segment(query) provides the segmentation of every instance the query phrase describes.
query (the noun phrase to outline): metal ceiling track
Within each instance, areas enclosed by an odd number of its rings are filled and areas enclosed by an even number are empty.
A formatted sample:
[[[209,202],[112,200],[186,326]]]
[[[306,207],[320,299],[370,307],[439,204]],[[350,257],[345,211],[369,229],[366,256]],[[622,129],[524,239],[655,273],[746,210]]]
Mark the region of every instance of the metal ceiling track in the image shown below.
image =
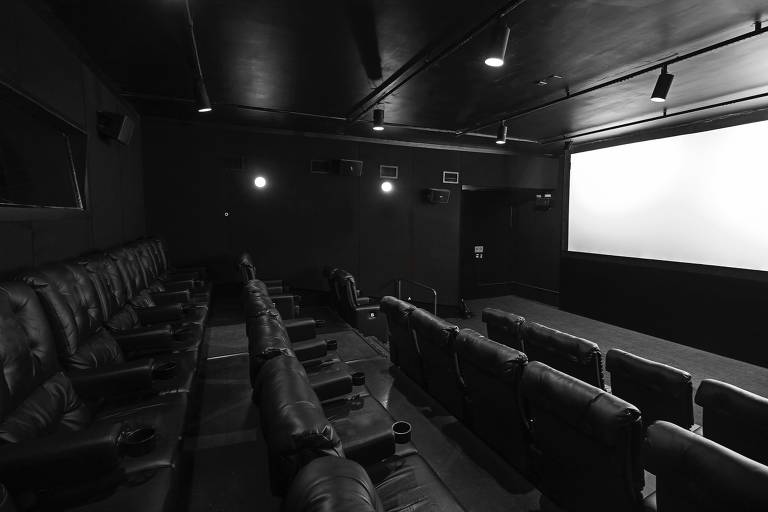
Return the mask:
[[[457,136],[463,135],[471,131],[477,131],[498,124],[499,122],[512,120],[550,107],[573,98],[587,94],[662,68],[697,56],[711,52],[729,45],[761,35],[768,31],[768,27],[763,27],[760,21],[756,21],[754,29],[748,32],[661,62],[601,83],[577,92],[566,92],[565,96],[560,97],[541,104],[520,110],[503,114],[461,130],[457,132]]]
[[[405,64],[390,76],[362,100],[356,104],[347,116],[347,123],[355,122],[366,113],[416,76],[433,65],[450,55],[468,43],[489,26],[524,4],[526,0],[514,0],[508,2],[466,33],[462,37],[433,56],[431,55],[440,45],[439,40],[431,43],[424,48]]]

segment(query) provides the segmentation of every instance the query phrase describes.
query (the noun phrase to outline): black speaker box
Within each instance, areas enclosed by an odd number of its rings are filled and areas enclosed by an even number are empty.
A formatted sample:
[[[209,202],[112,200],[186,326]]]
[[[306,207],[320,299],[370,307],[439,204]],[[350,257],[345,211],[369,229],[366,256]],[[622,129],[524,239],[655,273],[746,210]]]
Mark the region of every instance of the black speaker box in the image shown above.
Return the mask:
[[[449,203],[450,193],[450,189],[439,189],[432,188],[424,190],[424,194],[425,200],[430,203],[437,204],[445,204]]]
[[[116,140],[121,143],[126,145],[130,143],[134,129],[134,124],[130,117],[119,113],[112,112],[100,111],[98,114],[98,130],[100,135],[106,138]]]
[[[331,161],[331,168],[334,173],[344,176],[360,177],[362,175],[363,167],[363,162],[358,160],[339,159]]]

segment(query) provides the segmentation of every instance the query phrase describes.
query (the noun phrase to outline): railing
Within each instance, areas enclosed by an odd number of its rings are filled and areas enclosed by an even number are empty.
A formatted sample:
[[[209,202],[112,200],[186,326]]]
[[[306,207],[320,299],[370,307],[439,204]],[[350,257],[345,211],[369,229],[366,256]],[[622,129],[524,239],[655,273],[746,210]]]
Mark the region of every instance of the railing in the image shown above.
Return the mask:
[[[438,315],[438,309],[437,290],[425,284],[415,281],[408,279],[399,278],[395,280],[396,291],[396,295],[398,299],[402,299],[402,284],[405,282],[421,288],[431,292],[433,299],[433,314]]]

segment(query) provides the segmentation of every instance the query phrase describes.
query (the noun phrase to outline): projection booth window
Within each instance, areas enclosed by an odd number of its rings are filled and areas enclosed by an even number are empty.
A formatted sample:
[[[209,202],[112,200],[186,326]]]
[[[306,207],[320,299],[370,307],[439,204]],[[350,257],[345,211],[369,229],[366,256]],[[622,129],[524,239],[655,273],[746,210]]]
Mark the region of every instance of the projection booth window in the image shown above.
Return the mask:
[[[0,206],[45,207],[85,209],[86,133],[5,85],[0,84]]]

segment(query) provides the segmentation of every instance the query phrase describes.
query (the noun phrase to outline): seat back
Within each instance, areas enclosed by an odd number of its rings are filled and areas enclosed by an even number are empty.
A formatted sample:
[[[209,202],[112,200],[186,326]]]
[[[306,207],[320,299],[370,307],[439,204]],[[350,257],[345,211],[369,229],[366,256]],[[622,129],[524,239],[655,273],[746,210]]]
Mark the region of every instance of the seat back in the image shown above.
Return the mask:
[[[732,385],[712,379],[704,379],[696,392],[695,402],[703,408],[703,430],[704,436],[758,462],[768,465],[768,399]]]
[[[606,367],[611,376],[611,393],[637,406],[641,411],[643,422],[646,427],[656,421],[661,420],[672,422],[684,428],[691,428],[694,422],[693,411],[693,389],[691,375],[679,369],[643,358],[617,349],[610,349],[606,355]]]
[[[486,326],[487,337],[492,340],[520,351],[525,351],[522,344],[521,333],[522,327],[525,321],[523,317],[494,308],[486,308],[482,310],[482,319]]]
[[[322,457],[312,461],[300,471],[294,480],[287,494],[283,507],[283,512],[383,512],[384,508],[377,494],[376,489],[365,469],[356,462],[338,457]]]
[[[421,352],[425,385],[428,392],[452,414],[460,419],[464,419],[464,406],[463,385],[460,375],[454,347],[455,338],[459,330],[456,326],[424,310],[417,308],[410,315],[410,325],[416,341]]]
[[[599,388],[604,389],[604,381],[602,357],[599,347],[593,342],[567,334],[534,322],[525,322],[522,329],[522,341],[529,361],[539,361],[549,366]]]
[[[642,428],[639,410],[632,405],[602,390],[539,362],[530,362],[525,369],[521,381],[521,394],[530,424],[534,449],[533,462],[540,490],[555,503],[570,511],[638,511],[644,480],[643,470],[639,458],[642,439]]]
[[[79,264],[85,269],[94,285],[100,298],[103,316],[109,329],[113,331],[124,331],[139,327],[140,323],[137,315],[133,309],[128,303],[128,292],[126,284],[123,279],[116,262],[110,257],[104,254],[91,254],[80,259]]]
[[[525,354],[512,348],[493,341],[470,329],[462,329],[456,337],[455,346],[460,373],[464,382],[466,397],[466,423],[475,433],[508,462],[523,472],[527,471],[527,449],[529,445],[528,430],[524,423],[518,398],[520,380],[527,361]]]
[[[327,456],[343,457],[344,453],[341,442],[332,424],[327,418],[302,366],[297,359],[290,357],[275,357],[268,360],[262,367],[258,375],[256,391],[259,398],[262,429],[269,451],[270,476],[273,492],[278,495],[283,495],[290,483],[301,468],[316,458]]]
[[[678,512],[718,512],[727,510],[756,511],[768,510],[768,467],[714,442],[671,423],[659,421],[648,427],[643,448],[643,457],[650,472],[656,475],[657,491],[655,496],[658,510],[663,511],[668,510]]]
[[[255,268],[252,258],[250,254],[245,251],[240,257],[238,261],[238,265],[241,275],[244,284],[252,280],[257,279]]]
[[[145,288],[155,291],[164,291],[164,286],[158,280],[159,276],[159,272],[154,259],[145,241],[136,241],[127,247],[135,253],[136,261],[141,268],[144,280]]]
[[[290,340],[280,320],[271,316],[264,315],[259,317],[249,318],[247,332],[249,351],[249,368],[252,387],[256,388],[256,379],[263,365],[270,359],[278,356],[295,357]]]
[[[0,444],[20,442],[62,431],[83,429],[91,422],[90,413],[75,393],[71,383],[59,369],[54,339],[43,307],[34,291],[27,285],[21,282],[7,282],[0,284]]]
[[[124,356],[117,342],[103,326],[104,320],[100,298],[90,277],[84,268],[76,263],[66,264],[61,263],[43,266],[23,276],[23,280],[37,293],[44,307],[53,332],[60,363],[67,370],[78,370],[109,366],[124,363]]]
[[[393,364],[400,367],[403,371],[413,379],[419,382],[423,381],[421,373],[421,358],[409,325],[409,317],[416,308],[409,303],[391,296],[386,296],[381,299],[380,308],[387,318],[387,335],[389,346],[390,358]]]

